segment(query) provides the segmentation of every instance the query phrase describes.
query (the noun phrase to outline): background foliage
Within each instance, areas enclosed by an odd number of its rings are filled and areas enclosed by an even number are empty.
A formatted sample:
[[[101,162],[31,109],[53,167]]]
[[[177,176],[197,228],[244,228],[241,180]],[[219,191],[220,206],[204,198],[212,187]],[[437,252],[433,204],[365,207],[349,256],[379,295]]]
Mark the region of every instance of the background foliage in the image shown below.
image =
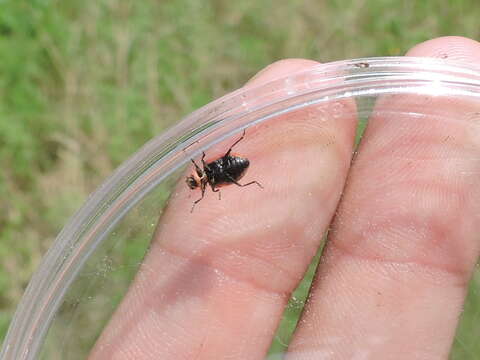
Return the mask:
[[[14,309],[34,269],[64,223],[111,171],[144,143],[194,109],[238,87],[263,67],[276,60],[291,57],[312,58],[323,62],[368,56],[401,55],[418,42],[444,35],[460,35],[478,39],[480,35],[477,0],[448,0],[440,2],[402,2],[394,0],[275,1],[179,0],[172,1],[98,0],[94,1],[52,0],[0,0],[0,341],[3,337]]]

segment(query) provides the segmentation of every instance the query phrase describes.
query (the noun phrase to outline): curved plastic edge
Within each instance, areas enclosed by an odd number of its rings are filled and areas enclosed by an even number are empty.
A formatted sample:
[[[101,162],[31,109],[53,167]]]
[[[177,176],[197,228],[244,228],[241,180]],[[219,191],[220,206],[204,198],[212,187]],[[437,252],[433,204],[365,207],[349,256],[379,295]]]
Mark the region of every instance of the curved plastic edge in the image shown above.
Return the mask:
[[[53,319],[69,287],[85,262],[119,220],[154,187],[169,175],[202,150],[253,124],[306,105],[327,100],[390,93],[427,91],[433,88],[435,92],[461,94],[478,97],[480,93],[480,67],[470,64],[453,63],[442,60],[426,58],[400,57],[396,58],[374,58],[356,59],[319,65],[258,86],[239,89],[195,111],[165,133],[150,141],[115,171],[88,199],[85,204],[69,221],[55,240],[29,284],[15,314],[6,336],[0,356],[4,360],[24,360],[36,358]]]

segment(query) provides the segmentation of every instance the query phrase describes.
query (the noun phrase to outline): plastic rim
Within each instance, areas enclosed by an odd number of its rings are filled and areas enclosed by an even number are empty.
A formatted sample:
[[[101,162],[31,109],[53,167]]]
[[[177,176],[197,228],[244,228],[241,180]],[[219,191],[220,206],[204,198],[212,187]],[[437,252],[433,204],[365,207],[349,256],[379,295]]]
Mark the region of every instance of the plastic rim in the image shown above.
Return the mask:
[[[398,57],[356,59],[323,64],[256,87],[241,89],[212,102],[189,115],[173,128],[150,141],[115,171],[88,199],[84,205],[66,224],[45,256],[40,266],[32,278],[17,309],[4,342],[0,358],[6,360],[25,360],[37,357],[53,319],[67,291],[86,261],[125,214],[151,190],[168,176],[206,148],[253,124],[312,104],[341,99],[388,94],[426,94],[431,95],[480,97],[480,67],[428,58]]]

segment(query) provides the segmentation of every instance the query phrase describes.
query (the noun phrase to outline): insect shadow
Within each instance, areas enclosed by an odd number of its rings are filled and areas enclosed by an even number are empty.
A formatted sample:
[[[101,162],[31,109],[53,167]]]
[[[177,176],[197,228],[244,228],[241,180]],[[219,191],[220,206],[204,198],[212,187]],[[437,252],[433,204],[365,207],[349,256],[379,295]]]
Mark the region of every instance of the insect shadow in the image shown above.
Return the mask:
[[[189,188],[193,190],[199,187],[201,190],[201,196],[198,200],[194,201],[190,212],[193,212],[195,205],[201,201],[204,197],[207,185],[210,185],[213,192],[219,192],[219,201],[221,198],[219,187],[226,185],[234,184],[238,186],[243,187],[256,184],[263,190],[263,186],[258,181],[252,181],[242,185],[238,182],[245,174],[250,164],[249,158],[232,155],[231,152],[235,145],[236,145],[245,138],[245,129],[242,135],[228,150],[223,156],[211,162],[206,163],[205,158],[206,154],[203,151],[201,161],[202,167],[198,166],[196,162],[192,159],[191,160],[195,168],[192,174],[186,178],[186,183]]]

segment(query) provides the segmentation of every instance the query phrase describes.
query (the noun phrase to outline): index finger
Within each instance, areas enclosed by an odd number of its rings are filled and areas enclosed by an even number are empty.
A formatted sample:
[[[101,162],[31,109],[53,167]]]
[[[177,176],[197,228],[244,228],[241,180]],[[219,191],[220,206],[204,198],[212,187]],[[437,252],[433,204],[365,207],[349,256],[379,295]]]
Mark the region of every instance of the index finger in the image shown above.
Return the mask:
[[[217,358],[240,359],[259,359],[265,356],[290,295],[302,278],[320,243],[338,202],[350,162],[356,127],[355,107],[351,102],[337,102],[334,110],[341,112],[342,122],[333,117],[321,117],[330,110],[323,107],[312,107],[281,116],[246,132],[245,138],[235,146],[235,151],[250,159],[250,166],[242,182],[247,183],[257,179],[265,188],[229,186],[224,191],[220,202],[215,194],[207,193],[191,215],[191,203],[200,193],[189,199],[189,189],[182,183],[159,224],[149,253],[128,294],[94,348],[89,359],[208,359]],[[286,74],[316,65],[313,61],[289,60],[273,64],[246,86],[253,86]],[[222,155],[239,138],[236,137],[207,152],[213,159]]]

